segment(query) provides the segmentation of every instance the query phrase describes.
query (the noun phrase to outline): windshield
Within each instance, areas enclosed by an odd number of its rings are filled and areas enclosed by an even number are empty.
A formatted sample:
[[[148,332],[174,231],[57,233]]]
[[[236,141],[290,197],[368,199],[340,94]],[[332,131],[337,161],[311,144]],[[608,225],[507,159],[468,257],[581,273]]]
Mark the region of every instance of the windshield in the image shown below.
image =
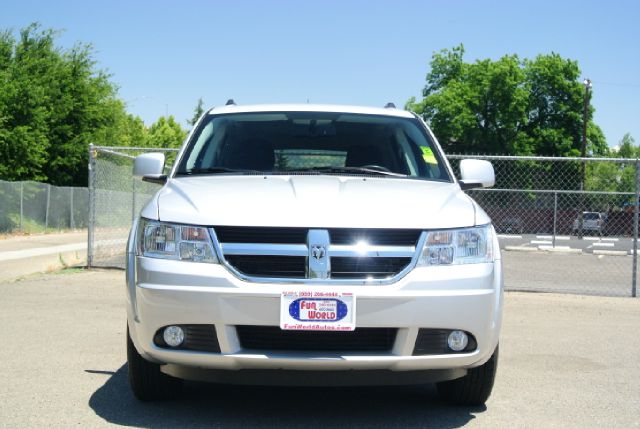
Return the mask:
[[[177,175],[212,174],[316,174],[366,175],[416,178],[443,181],[451,181],[447,168],[420,121],[415,118],[404,118],[378,115],[320,112],[260,112],[217,115],[211,115],[200,124],[179,164]]]

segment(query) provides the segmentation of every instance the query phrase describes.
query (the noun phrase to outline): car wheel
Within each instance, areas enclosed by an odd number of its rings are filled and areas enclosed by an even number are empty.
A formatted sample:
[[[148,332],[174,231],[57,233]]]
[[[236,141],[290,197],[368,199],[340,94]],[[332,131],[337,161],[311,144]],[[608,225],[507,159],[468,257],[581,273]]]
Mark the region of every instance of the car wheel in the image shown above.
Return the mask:
[[[453,380],[437,383],[437,390],[440,398],[445,402],[456,405],[473,406],[483,405],[489,397],[492,391],[497,367],[498,357],[498,345],[492,356],[487,362],[480,366],[469,370],[466,376]]]
[[[131,388],[134,394],[139,400],[144,401],[170,399],[174,398],[179,395],[182,389],[183,380],[165,374],[160,371],[160,365],[145,360],[138,352],[130,337],[128,327],[127,330],[127,347],[128,377]]]

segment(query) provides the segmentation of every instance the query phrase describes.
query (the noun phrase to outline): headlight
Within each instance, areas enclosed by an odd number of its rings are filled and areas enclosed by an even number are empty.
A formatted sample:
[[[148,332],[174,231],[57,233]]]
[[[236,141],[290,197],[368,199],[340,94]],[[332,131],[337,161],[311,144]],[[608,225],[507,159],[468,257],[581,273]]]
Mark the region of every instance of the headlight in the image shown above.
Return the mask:
[[[176,225],[142,219],[140,223],[140,228],[138,234],[138,254],[148,257],[196,262],[219,263],[214,251],[209,231],[203,227],[184,225]]]
[[[429,231],[420,258],[418,265],[423,266],[469,264],[491,262],[493,261],[493,241],[491,224],[479,227],[434,231]]]

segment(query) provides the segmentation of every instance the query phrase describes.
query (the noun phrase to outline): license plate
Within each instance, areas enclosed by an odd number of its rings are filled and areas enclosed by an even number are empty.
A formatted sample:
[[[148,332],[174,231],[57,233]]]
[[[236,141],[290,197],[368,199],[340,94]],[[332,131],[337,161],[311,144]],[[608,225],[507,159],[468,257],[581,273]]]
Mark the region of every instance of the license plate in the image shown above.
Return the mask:
[[[353,331],[355,327],[355,315],[356,303],[355,296],[351,293],[327,291],[306,291],[282,291],[281,301],[280,328],[286,330],[346,331]]]

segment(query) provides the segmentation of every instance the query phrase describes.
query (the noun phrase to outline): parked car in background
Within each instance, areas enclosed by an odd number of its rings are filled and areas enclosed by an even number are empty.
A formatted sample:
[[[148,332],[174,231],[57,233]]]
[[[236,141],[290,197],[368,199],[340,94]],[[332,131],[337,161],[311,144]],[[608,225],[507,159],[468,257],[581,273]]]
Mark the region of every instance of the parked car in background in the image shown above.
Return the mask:
[[[522,234],[524,231],[523,223],[522,219],[518,217],[510,216],[511,217],[506,217],[497,223],[496,228],[497,232],[501,233],[512,234]]]
[[[606,215],[602,213],[596,212],[582,212],[582,233],[594,233],[602,236],[605,227]],[[574,220],[572,231],[576,233],[580,232],[580,216]]]

